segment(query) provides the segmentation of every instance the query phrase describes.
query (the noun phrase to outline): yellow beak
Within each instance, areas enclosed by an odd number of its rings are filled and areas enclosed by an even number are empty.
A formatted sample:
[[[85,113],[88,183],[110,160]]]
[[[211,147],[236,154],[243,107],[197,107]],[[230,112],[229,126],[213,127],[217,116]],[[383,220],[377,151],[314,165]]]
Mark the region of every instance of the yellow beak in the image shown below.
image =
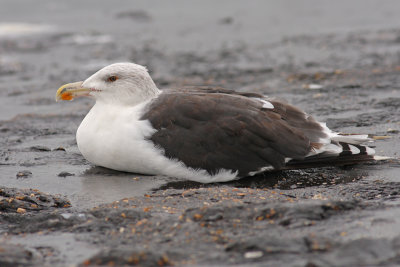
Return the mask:
[[[82,85],[83,81],[78,81],[80,82],[69,83],[62,86],[57,90],[56,97],[56,101],[60,100],[72,100],[77,97],[85,96],[89,96],[89,93],[92,91],[88,88],[86,88],[82,87]]]

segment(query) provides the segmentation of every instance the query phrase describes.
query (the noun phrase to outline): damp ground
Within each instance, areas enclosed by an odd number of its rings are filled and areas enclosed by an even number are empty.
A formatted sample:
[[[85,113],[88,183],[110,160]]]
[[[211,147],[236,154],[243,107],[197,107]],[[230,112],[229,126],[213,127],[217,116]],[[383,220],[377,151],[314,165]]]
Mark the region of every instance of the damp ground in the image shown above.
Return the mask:
[[[153,7],[146,2],[71,1],[63,3],[44,1],[34,5],[29,1],[3,1],[0,18],[0,266],[67,266],[130,265],[225,266],[234,265],[257,266],[329,266],[400,265],[400,165],[398,160],[400,148],[400,26],[396,10],[400,5],[394,1],[384,6],[374,1],[357,1],[336,5],[312,0],[302,5],[287,1],[272,2],[254,2],[251,7],[240,2],[198,3],[196,7],[179,0],[174,6],[158,0]],[[132,61],[147,66],[157,85],[162,88],[190,85],[215,85],[237,90],[256,92],[287,100],[310,113],[334,130],[349,133],[369,134],[377,140],[372,144],[379,155],[394,157],[382,162],[351,166],[320,168],[269,173],[228,183],[202,184],[163,177],[116,172],[91,165],[79,154],[75,139],[76,129],[94,102],[88,99],[58,103],[54,101],[56,89],[62,84],[85,79],[104,65],[121,61]]]

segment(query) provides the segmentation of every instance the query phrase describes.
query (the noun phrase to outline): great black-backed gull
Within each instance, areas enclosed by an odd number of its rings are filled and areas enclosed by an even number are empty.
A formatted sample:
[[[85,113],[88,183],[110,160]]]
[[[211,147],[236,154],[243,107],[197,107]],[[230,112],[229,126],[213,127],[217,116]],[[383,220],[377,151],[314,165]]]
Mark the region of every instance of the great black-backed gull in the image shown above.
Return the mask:
[[[193,87],[174,90],[159,90],[148,73],[145,67],[132,63],[116,63],[103,68],[84,81],[67,84],[59,88],[56,95],[57,100],[70,100],[82,96],[92,97],[97,101],[79,126],[76,136],[79,150],[87,160],[97,165],[116,170],[153,175],[163,175],[206,183],[228,181],[257,174],[266,171],[320,166],[334,164],[350,164],[373,159],[374,150],[361,144],[372,140],[366,135],[347,135],[336,133],[301,110],[286,103],[254,93],[241,93],[221,88],[203,87]]]

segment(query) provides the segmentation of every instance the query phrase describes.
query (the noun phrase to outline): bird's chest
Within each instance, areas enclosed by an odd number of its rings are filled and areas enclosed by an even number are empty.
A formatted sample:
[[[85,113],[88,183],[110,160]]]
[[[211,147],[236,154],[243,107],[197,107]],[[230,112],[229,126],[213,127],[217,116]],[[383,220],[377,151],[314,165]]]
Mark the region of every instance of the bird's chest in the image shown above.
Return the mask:
[[[140,120],[140,107],[135,108],[119,109],[101,107],[101,109],[95,105],[82,122],[77,131],[77,143],[80,151],[85,158],[94,164],[113,169],[126,171],[126,166],[130,165],[133,166],[142,164],[146,159],[142,158],[141,150],[145,147],[149,145],[145,138],[151,135],[154,131],[147,121]]]

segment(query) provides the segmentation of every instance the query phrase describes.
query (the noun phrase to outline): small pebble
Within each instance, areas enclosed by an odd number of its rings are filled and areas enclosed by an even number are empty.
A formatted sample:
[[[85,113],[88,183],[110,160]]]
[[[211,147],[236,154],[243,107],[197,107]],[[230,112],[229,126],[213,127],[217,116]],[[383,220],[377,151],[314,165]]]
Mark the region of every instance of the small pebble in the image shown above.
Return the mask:
[[[17,178],[27,178],[31,176],[32,176],[32,172],[28,171],[29,170],[25,170],[23,171],[19,171],[16,175]]]
[[[22,214],[26,213],[26,209],[22,208],[18,208],[17,211],[17,213],[21,213]]]
[[[64,219],[68,219],[72,217],[74,215],[70,213],[62,213],[61,215]]]
[[[318,90],[323,88],[323,86],[318,84],[306,84],[302,86],[304,87],[302,88],[307,89],[314,90]]]
[[[250,259],[259,258],[263,256],[263,252],[261,251],[249,251],[251,252],[246,252],[244,255],[244,256],[246,259]]]
[[[222,24],[232,24],[234,20],[232,17],[227,17],[223,18],[219,21],[221,25]]]
[[[387,133],[397,133],[400,131],[395,129],[390,128],[388,130],[387,128]]]
[[[58,176],[61,177],[74,176],[75,174],[63,171],[64,172],[59,173]]]
[[[47,147],[43,146],[33,146],[29,149],[32,151],[41,152],[46,152],[51,151],[51,149]]]

